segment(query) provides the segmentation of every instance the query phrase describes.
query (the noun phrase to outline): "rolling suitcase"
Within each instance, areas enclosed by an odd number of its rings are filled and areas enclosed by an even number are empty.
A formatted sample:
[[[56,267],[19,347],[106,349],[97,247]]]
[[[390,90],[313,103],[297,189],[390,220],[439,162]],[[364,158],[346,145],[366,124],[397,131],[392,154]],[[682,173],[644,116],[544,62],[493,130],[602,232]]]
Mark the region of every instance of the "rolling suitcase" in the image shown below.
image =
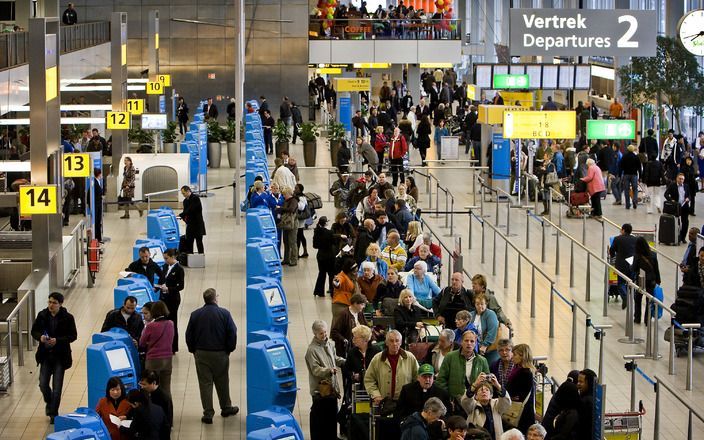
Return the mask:
[[[667,214],[662,214],[659,219],[658,236],[658,242],[662,244],[674,246],[678,244],[679,230],[678,222],[675,216]]]

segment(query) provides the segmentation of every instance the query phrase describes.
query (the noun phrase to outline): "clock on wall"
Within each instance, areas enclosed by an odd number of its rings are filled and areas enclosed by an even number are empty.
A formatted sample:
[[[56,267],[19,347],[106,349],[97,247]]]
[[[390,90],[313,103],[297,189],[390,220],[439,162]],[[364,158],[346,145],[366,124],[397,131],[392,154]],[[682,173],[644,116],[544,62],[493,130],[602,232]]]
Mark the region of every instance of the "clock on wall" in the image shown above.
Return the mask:
[[[691,53],[697,56],[704,56],[704,9],[697,9],[689,12],[680,19],[678,23],[678,35],[681,42],[686,49]]]

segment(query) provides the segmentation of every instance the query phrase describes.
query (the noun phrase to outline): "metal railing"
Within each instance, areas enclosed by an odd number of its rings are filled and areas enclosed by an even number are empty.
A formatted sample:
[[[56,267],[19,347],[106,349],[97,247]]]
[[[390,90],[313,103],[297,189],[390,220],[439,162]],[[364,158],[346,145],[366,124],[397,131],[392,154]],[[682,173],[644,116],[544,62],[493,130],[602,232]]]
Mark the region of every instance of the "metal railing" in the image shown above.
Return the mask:
[[[34,290],[23,290],[21,286],[17,296],[18,302],[11,312],[4,319],[0,321],[0,327],[7,330],[5,337],[5,348],[9,372],[9,380],[8,385],[12,384],[14,375],[14,368],[13,363],[15,351],[13,333],[17,339],[17,358],[18,366],[24,366],[24,350],[23,345],[26,337],[26,350],[29,351],[33,350],[33,342],[31,334],[31,329],[34,321],[35,313],[35,294]],[[22,318],[23,312],[25,312],[25,319]],[[25,329],[22,329],[24,323]]]
[[[160,191],[144,194],[143,197],[147,202],[147,211],[148,213],[151,209],[152,198],[156,196],[157,196],[180,192],[180,188],[175,188],[177,189],[173,189]]]
[[[62,54],[90,47],[110,41],[110,21],[98,21],[60,27],[60,50]],[[0,34],[0,70],[14,67],[28,63],[29,32],[21,31],[23,32],[5,33]]]
[[[375,19],[350,18],[329,20],[327,19],[309,18],[309,40],[458,40],[462,41],[462,20],[456,19],[449,20],[443,19]]]
[[[673,397],[688,410],[687,440],[693,440],[693,417],[695,417],[704,423],[704,416],[697,411],[694,407],[683,400],[680,392],[675,391],[665,382],[656,375],[655,378],[655,391],[656,395],[655,404],[654,427],[654,440],[660,440],[660,422],[661,404],[660,400],[661,396],[661,389],[665,389]]]

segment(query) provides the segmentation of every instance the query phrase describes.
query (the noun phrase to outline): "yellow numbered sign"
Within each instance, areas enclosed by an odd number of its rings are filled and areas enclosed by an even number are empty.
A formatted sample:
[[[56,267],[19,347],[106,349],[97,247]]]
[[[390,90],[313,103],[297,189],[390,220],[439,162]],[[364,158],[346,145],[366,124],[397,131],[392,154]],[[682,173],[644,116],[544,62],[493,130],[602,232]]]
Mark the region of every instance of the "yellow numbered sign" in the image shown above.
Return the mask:
[[[56,214],[59,212],[58,195],[58,189],[56,185],[34,186],[29,185],[27,186],[20,186],[19,190],[20,214],[22,216],[41,214]]]
[[[90,160],[90,155],[87,153],[65,153],[63,160],[63,177],[89,177],[91,173]]]
[[[142,99],[128,99],[127,102],[127,111],[132,115],[141,115],[144,111],[144,100]]]
[[[157,81],[156,82],[152,81],[149,81],[146,86],[146,93],[149,95],[159,95],[164,93],[164,87],[162,83]]]
[[[108,129],[117,130],[126,130],[130,128],[131,119],[129,112],[116,112],[108,111],[106,115],[106,123]]]
[[[161,83],[165,87],[170,87],[171,85],[171,79],[170,74],[159,74],[157,75],[156,76],[156,80]]]

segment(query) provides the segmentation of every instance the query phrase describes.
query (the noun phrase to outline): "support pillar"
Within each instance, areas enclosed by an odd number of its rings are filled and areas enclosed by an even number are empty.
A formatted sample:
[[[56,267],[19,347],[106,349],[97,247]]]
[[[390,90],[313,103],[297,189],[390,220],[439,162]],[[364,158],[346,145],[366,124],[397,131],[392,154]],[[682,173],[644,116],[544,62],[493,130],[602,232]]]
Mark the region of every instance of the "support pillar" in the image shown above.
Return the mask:
[[[111,99],[112,111],[126,111],[127,87],[127,12],[113,12],[111,16]],[[112,165],[110,174],[105,177],[109,180],[107,187],[111,190],[106,196],[107,202],[116,202],[120,189],[116,184],[120,171],[120,161],[122,156],[128,152],[127,141],[127,130],[116,130],[111,130],[112,138]],[[117,205],[108,204],[107,208],[114,207],[111,211],[119,210]]]
[[[419,64],[408,64],[408,82],[407,87],[411,94],[411,96],[415,105],[419,104],[421,95],[420,92],[421,85],[420,80],[421,69]]]
[[[159,10],[150,10],[148,17],[148,67],[150,80],[155,79],[160,72],[159,67]],[[148,95],[149,112],[154,113],[158,113],[159,107],[159,95]]]
[[[238,109],[235,113],[236,115],[236,126],[239,127],[243,124],[244,101],[243,94],[243,87],[245,79],[245,52],[244,35],[245,31],[244,10],[244,0],[234,0],[235,34],[235,42],[234,46],[235,54],[235,98]],[[241,144],[240,129],[235,130],[236,155],[234,180],[235,184],[234,192],[235,194],[234,205],[236,224],[240,225],[240,202],[239,200],[241,191],[236,187],[240,180],[240,168]]]

